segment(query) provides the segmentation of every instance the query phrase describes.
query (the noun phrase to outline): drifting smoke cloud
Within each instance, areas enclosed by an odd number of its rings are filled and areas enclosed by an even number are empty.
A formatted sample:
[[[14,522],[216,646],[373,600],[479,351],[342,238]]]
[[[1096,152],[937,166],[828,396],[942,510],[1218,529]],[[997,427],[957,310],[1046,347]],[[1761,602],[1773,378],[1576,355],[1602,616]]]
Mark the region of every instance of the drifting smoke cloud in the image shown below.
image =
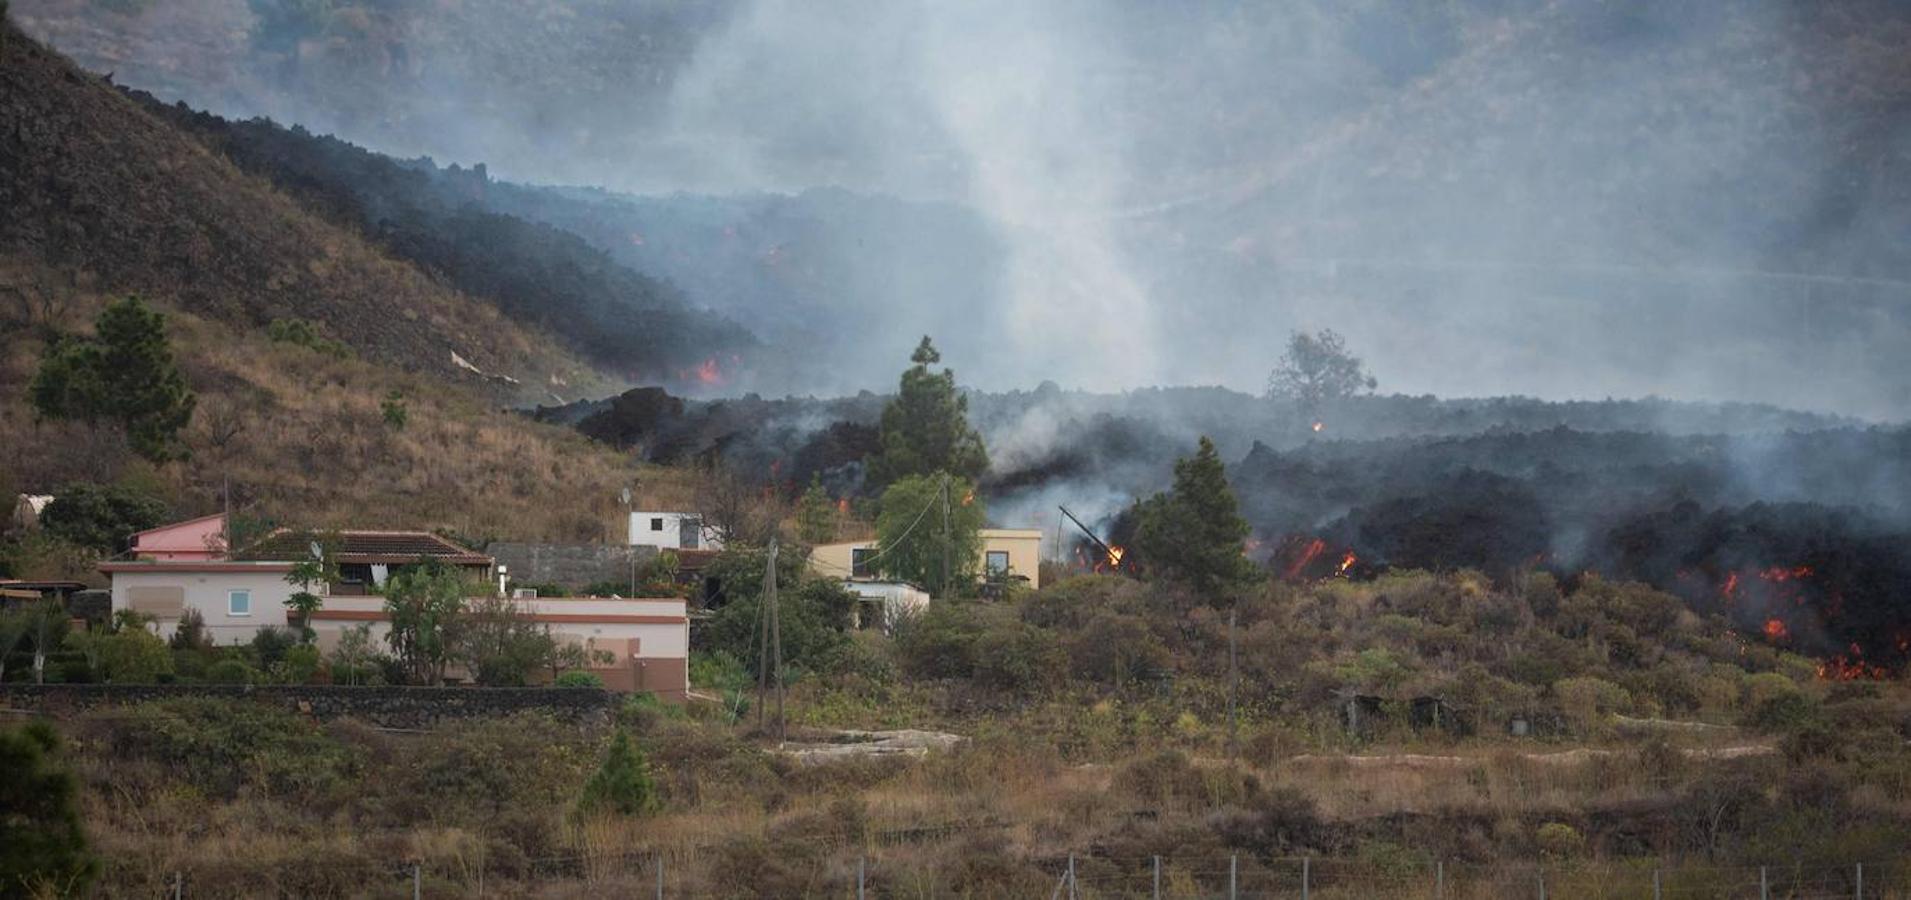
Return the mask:
[[[796,2],[527,4],[473,0],[455,7],[406,2],[339,9],[306,33],[230,48],[230,71],[195,79],[193,67],[141,66],[109,41],[93,63],[227,114],[269,113],[381,149],[477,163],[513,180],[596,184],[637,193],[795,191],[826,185],[973,210],[1002,240],[979,249],[950,227],[912,231],[907,254],[796,216],[751,224],[788,229],[757,258],[765,285],[813,282],[794,314],[780,293],[706,298],[746,324],[810,319],[814,334],[854,334],[802,379],[734,386],[774,391],[888,386],[917,334],[933,332],[967,384],[996,391],[1049,380],[1099,390],[1206,382],[1257,391],[1290,329],[1335,327],[1365,356],[1387,390],[1445,395],[1642,396],[1758,401],[1895,420],[1911,412],[1911,197],[1904,58],[1886,36],[1911,26],[1911,12],[1882,5],[1579,3],[1467,0],[1455,3],[1230,3]],[[88,34],[189,27],[228,36],[248,14],[182,13],[163,3],[140,18],[80,9],[66,0],[15,0],[15,16],[85,61]],[[971,280],[898,259],[964,259],[986,254]]]

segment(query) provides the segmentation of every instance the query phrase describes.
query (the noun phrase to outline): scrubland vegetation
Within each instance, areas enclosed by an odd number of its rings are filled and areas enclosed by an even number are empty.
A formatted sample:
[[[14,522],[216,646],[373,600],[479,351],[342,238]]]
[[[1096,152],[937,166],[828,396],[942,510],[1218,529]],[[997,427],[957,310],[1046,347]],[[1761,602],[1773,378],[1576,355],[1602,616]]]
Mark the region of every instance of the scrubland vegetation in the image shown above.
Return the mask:
[[[1903,737],[1911,702],[1896,683],[1820,681],[1811,662],[1741,639],[1660,592],[1590,579],[1564,587],[1542,573],[1497,585],[1467,574],[1395,574],[1369,583],[1265,584],[1238,602],[1238,726],[1228,727],[1227,613],[1177,589],[1109,576],[1081,576],[1003,602],[954,601],[900,624],[893,638],[826,620],[796,646],[791,740],[834,741],[842,728],[943,728],[969,738],[952,752],[802,764],[756,734],[747,671],[729,655],[703,656],[693,672],[706,699],[677,710],[634,698],[620,714],[656,791],[627,815],[583,800],[613,733],[510,719],[447,727],[429,734],[390,734],[347,722],[317,724],[243,703],[183,699],[84,715],[63,723],[105,889],[114,894],[159,890],[177,870],[198,896],[404,894],[416,860],[429,894],[584,896],[651,890],[659,854],[673,895],[846,896],[860,857],[875,896],[1046,895],[1072,853],[1087,896],[1147,891],[1156,854],[1170,894],[1222,890],[1230,855],[1243,885],[1291,885],[1305,856],[1319,896],[1423,896],[1437,860],[1457,896],[1499,896],[1546,866],[1558,897],[1612,896],[1661,867],[1674,896],[1731,896],[1723,872],[1765,864],[1784,877],[1824,880],[1866,862],[1872,892],[1907,889],[1889,865],[1911,836],[1911,757]],[[1347,726],[1343,690],[1382,698],[1361,728]],[[1407,699],[1444,697],[1452,719],[1415,724]],[[1532,737],[1506,735],[1513,714],[1534,723]]]

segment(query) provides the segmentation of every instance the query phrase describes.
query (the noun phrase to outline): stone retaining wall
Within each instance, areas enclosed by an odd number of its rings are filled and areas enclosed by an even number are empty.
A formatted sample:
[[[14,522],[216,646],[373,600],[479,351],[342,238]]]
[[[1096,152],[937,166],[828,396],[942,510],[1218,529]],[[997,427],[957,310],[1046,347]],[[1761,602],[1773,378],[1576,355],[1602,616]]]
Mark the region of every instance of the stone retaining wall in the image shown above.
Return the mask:
[[[190,685],[44,685],[0,684],[0,708],[29,711],[60,718],[93,709],[185,697],[204,697],[253,700],[324,720],[350,718],[387,728],[428,729],[449,721],[491,718],[523,712],[545,713],[567,723],[589,727],[607,726],[623,697],[611,691],[584,688],[403,687]]]
[[[549,544],[494,542],[485,551],[506,567],[513,582],[523,584],[561,584],[577,588],[604,581],[622,585],[629,581],[634,566],[639,571],[658,554],[657,548],[649,545],[567,544]]]

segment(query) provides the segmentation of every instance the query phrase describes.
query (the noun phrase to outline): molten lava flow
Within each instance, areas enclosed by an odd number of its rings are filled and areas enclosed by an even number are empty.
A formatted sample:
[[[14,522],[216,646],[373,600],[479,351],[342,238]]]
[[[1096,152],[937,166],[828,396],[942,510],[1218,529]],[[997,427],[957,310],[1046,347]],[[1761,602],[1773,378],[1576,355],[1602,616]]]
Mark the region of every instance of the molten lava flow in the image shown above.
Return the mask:
[[[1357,555],[1351,550],[1346,552],[1336,569],[1335,574],[1338,577],[1345,577],[1350,569],[1357,561]]]
[[[1775,618],[1770,618],[1764,624],[1762,629],[1767,639],[1776,642],[1781,642],[1789,639],[1789,629],[1782,620]]]
[[[1317,538],[1311,540],[1305,547],[1301,553],[1288,567],[1285,571],[1285,577],[1291,580],[1299,577],[1326,549],[1326,543],[1322,540]]]
[[[1815,571],[1809,566],[1798,566],[1790,568],[1778,567],[1772,567],[1759,572],[1759,578],[1769,582],[1781,583],[1810,577]]]
[[[1311,427],[1314,432],[1318,433],[1324,431],[1324,423],[1319,421],[1313,422]]]
[[[1862,648],[1855,642],[1848,646],[1848,654],[1840,654],[1824,661],[1818,666],[1817,673],[1821,679],[1840,681],[1869,680],[1882,680],[1890,675],[1885,667],[1867,662],[1864,658]]]

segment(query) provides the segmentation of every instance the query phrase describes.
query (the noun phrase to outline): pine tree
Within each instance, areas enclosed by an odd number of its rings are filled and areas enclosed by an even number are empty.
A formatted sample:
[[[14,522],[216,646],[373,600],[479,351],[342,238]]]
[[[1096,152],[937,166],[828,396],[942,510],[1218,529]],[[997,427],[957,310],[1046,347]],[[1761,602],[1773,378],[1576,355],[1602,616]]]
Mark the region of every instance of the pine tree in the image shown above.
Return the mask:
[[[1205,597],[1220,594],[1253,578],[1253,568],[1244,555],[1244,541],[1251,530],[1238,511],[1238,503],[1226,479],[1225,469],[1210,438],[1202,436],[1196,455],[1176,461],[1172,491],[1157,494],[1137,505],[1136,551],[1142,564],[1158,575],[1187,583]]]
[[[130,296],[109,304],[96,319],[95,338],[64,337],[50,348],[29,388],[36,412],[45,418],[116,422],[122,426],[135,453],[157,463],[186,456],[176,434],[190,421],[196,401],[177,365],[165,335],[164,315],[146,306],[137,296]]]
[[[599,769],[585,784],[578,806],[581,813],[612,812],[623,815],[642,815],[653,811],[658,806],[658,799],[645,756],[630,738],[627,732],[620,728],[615,734]]]
[[[902,374],[898,395],[883,410],[880,425],[882,451],[870,462],[870,477],[876,485],[885,485],[903,477],[929,474],[942,471],[971,480],[978,478],[988,469],[988,456],[981,437],[967,422],[967,399],[958,392],[953,371],[946,368],[937,374],[929,368],[942,360],[929,337],[924,336],[911,358],[914,365]]]
[[[797,513],[797,521],[799,536],[806,544],[816,545],[827,543],[835,538],[839,523],[839,510],[820,482],[820,476],[813,476],[810,484],[801,499]]]
[[[0,733],[0,896],[80,895],[97,872],[98,862],[88,851],[79,811],[77,778],[58,760],[59,738],[45,723],[33,723]]]

